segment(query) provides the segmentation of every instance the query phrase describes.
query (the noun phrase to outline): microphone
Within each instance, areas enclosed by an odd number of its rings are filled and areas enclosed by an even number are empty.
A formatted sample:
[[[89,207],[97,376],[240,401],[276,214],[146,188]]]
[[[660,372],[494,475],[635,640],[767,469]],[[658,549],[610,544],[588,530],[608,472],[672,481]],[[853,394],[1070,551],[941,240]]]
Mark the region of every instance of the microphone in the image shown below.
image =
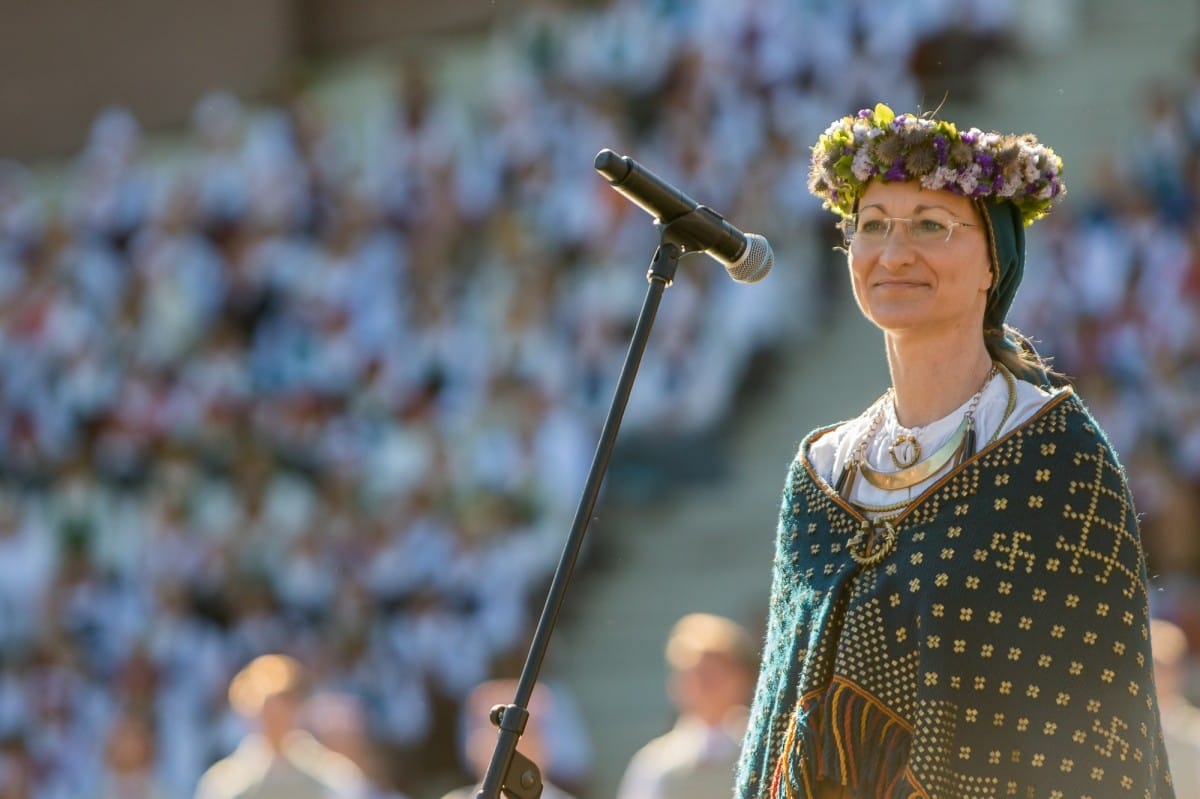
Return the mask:
[[[773,266],[773,254],[769,242],[761,235],[744,233],[711,209],[698,203],[627,156],[622,156],[607,148],[600,150],[595,159],[595,169],[608,179],[614,189],[665,225],[690,215],[689,219],[681,221],[692,243],[689,249],[704,251],[723,264],[730,275],[736,282],[753,283],[764,278]]]

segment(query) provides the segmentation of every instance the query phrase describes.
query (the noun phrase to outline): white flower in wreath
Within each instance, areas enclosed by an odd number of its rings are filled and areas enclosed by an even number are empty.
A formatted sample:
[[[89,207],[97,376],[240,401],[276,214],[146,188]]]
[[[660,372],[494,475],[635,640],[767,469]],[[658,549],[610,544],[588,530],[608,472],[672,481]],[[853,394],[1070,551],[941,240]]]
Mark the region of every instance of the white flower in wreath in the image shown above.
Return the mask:
[[[851,168],[854,175],[859,181],[866,181],[872,176],[874,168],[869,148],[863,147],[858,150],[854,157]]]

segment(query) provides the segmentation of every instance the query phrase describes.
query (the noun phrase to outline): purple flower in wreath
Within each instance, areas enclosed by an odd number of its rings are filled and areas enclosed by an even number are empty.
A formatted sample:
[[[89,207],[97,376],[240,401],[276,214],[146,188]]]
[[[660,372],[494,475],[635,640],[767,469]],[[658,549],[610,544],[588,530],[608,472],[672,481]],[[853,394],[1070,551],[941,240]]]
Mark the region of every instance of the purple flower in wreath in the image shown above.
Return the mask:
[[[905,159],[901,156],[893,163],[884,176],[885,181],[890,182],[899,182],[907,179],[907,175],[905,171]]]
[[[934,136],[933,140],[933,144],[937,157],[939,166],[945,166],[948,160],[949,148],[948,143],[944,135],[939,134]]]

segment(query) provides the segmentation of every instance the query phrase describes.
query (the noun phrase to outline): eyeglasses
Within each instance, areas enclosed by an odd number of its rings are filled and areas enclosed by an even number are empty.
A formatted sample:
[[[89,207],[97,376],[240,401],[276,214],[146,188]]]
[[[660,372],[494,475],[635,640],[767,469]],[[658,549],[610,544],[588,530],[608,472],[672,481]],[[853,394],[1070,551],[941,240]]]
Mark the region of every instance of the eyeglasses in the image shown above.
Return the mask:
[[[842,224],[842,231],[848,245],[875,247],[883,245],[888,239],[895,227],[895,223],[901,223],[905,228],[909,239],[915,246],[934,246],[948,243],[956,227],[979,227],[974,224],[928,216],[922,216],[917,218],[879,217],[860,219],[853,217],[846,219]]]

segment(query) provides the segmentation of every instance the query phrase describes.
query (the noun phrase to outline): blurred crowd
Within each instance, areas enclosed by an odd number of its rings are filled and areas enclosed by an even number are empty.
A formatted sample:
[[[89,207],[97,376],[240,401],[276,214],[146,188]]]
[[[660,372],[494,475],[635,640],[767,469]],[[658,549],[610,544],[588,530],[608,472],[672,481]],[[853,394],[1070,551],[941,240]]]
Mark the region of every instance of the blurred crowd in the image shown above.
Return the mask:
[[[61,204],[50,204],[21,164],[0,166],[0,798],[90,799],[123,768],[152,772],[162,799],[188,799],[204,767],[231,750],[244,729],[225,701],[231,675],[262,652],[288,652],[311,667],[316,684],[353,706],[341,714],[392,765],[370,769],[382,791],[416,785],[431,736],[476,685],[519,661],[573,515],[645,286],[641,275],[658,238],[649,217],[610,190],[591,165],[601,147],[627,153],[773,241],[777,263],[768,288],[734,286],[714,263],[686,259],[666,296],[622,428],[622,439],[652,441],[659,451],[725,424],[758,355],[817,341],[827,288],[819,270],[801,268],[829,221],[806,191],[807,147],[831,119],[878,100],[918,108],[930,41],[1001,53],[1011,46],[1013,2],[915,0],[868,6],[841,2],[619,0],[591,8],[544,0],[507,19],[467,52],[428,53],[399,65],[394,92],[354,119],[335,118],[307,91],[255,107],[219,91],[197,102],[183,147],[150,158],[137,117],[119,107],[100,113],[73,164]],[[1029,327],[1085,389],[1130,465],[1158,563],[1198,566],[1196,518],[1171,516],[1200,489],[1200,325],[1200,60],[1188,87],[1164,92],[1116,190],[1046,223],[1020,301]],[[566,782],[587,773],[577,748]],[[1069,283],[1074,291],[1037,289],[1041,279]]]
[[[1139,134],[1125,148],[1071,173],[1092,172],[1082,179],[1094,182],[1087,201],[1069,201],[1037,227],[1031,243],[1028,268],[1012,320],[1030,333],[1077,386],[1112,440],[1129,473],[1151,562],[1152,577],[1195,597],[1194,575],[1200,574],[1200,44],[1178,76],[1146,87],[1139,115]],[[1200,634],[1195,618],[1191,619],[1192,633]]]

